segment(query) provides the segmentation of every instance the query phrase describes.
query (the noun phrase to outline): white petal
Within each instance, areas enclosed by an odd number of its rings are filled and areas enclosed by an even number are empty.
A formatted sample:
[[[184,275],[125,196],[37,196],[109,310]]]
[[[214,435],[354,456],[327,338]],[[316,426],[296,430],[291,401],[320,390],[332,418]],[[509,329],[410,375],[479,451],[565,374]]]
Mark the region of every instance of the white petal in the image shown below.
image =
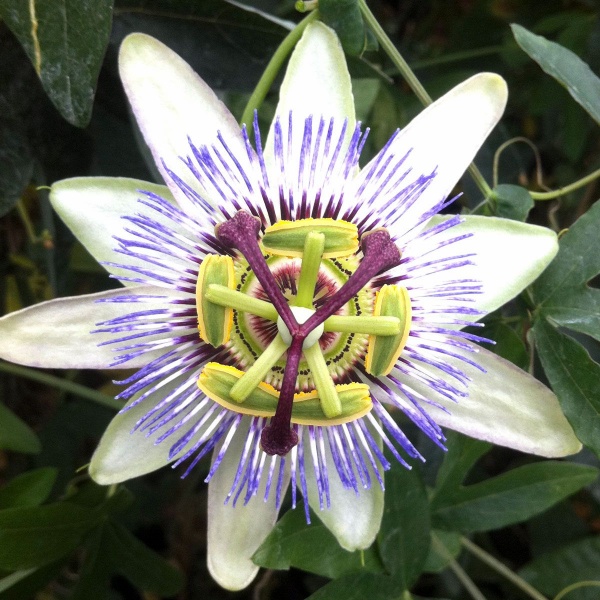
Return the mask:
[[[238,125],[232,115],[210,88],[192,69],[185,61],[156,39],[140,33],[128,35],[122,44],[119,57],[119,68],[124,87],[141,130],[154,158],[157,167],[170,187],[177,201],[191,212],[192,208],[189,200],[177,186],[171,184],[162,161],[193,189],[202,191],[197,180],[178,158],[190,155],[188,136],[196,146],[214,143],[219,130],[237,156],[244,157],[246,153]]]
[[[58,181],[52,185],[50,195],[51,204],[64,222],[97,261],[136,264],[135,259],[130,257],[126,259],[113,249],[118,245],[113,236],[129,236],[124,231],[125,226],[130,225],[122,218],[146,212],[154,219],[174,229],[173,222],[162,218],[159,212],[152,211],[137,201],[144,196],[140,191],[148,191],[156,194],[167,200],[172,201],[172,195],[167,187],[143,181],[124,178],[94,177],[82,177]],[[130,272],[123,271],[111,266],[104,266],[111,274],[131,276]],[[123,284],[131,285],[128,281]]]
[[[55,299],[11,313],[0,319],[0,356],[7,361],[40,368],[108,369],[115,360],[116,354],[113,345],[99,346],[100,343],[114,338],[114,334],[92,333],[98,323],[132,312],[136,305],[130,303],[102,301],[115,297],[138,294],[164,296],[169,293],[163,289],[150,286],[138,286],[83,296]],[[132,360],[125,365],[128,367],[139,367],[151,360],[154,355],[147,354]]]
[[[280,97],[276,112],[283,122],[287,123],[288,114],[293,111],[294,125],[303,128],[305,119],[311,115],[315,117],[322,116],[329,120],[330,116],[338,120],[348,119],[350,129],[354,128],[354,101],[350,77],[341,45],[334,31],[322,23],[314,22],[307,27],[291,56],[280,90]],[[271,127],[270,138],[274,127]]]
[[[247,505],[243,506],[243,495],[239,499],[235,506],[232,505],[233,498],[225,505],[225,500],[231,488],[246,439],[249,421],[245,419],[240,425],[217,471],[209,482],[208,499],[207,562],[209,573],[224,588],[233,591],[241,590],[249,585],[255,577],[259,569],[252,561],[251,557],[273,528],[277,519],[278,511],[275,505],[275,497],[273,486],[267,502],[263,501],[267,474],[263,473],[262,483],[256,495],[251,498]],[[221,446],[215,449],[213,460]],[[274,476],[274,486],[277,475],[277,470]],[[287,486],[287,479],[283,491],[284,493]]]
[[[556,396],[540,382],[511,363],[484,349],[480,350],[471,358],[485,369],[486,374],[454,358],[447,357],[446,362],[464,372],[471,378],[468,389],[469,395],[455,404],[434,393],[429,388],[409,382],[415,390],[437,401],[449,410],[450,414],[432,406],[425,407],[431,416],[441,425],[473,437],[529,453],[547,457],[559,457],[577,453],[582,447],[562,412]]]
[[[507,87],[505,82],[498,74],[482,73],[472,77],[454,88],[422,112],[394,138],[390,145],[379,153],[363,170],[358,179],[358,187],[365,180],[370,181],[358,199],[363,203],[362,211],[352,220],[357,221],[389,203],[395,206],[396,217],[401,216],[396,225],[389,228],[398,237],[416,225],[423,216],[447,196],[473,159],[478,150],[503,113],[507,98]],[[428,176],[435,172],[435,176],[412,205],[408,208],[401,207],[396,195],[409,183],[416,181],[420,176]],[[387,159],[392,159],[380,175],[374,177],[371,171],[376,165],[381,166]],[[346,199],[351,209],[357,198]],[[391,176],[381,190],[380,187],[387,176]],[[401,183],[401,178],[410,168],[410,172]],[[400,166],[399,161],[406,156],[404,162]],[[374,204],[368,203],[371,198]]]
[[[158,444],[154,443],[166,430],[179,421],[174,420],[147,437],[144,431],[133,431],[136,423],[179,386],[188,381],[195,383],[195,377],[185,374],[162,386],[141,402],[125,412],[121,412],[114,417],[105,431],[93,456],[89,468],[90,477],[103,486],[121,482],[152,472],[172,462],[185,453],[199,438],[208,426],[203,426],[184,447],[174,457],[169,457],[170,448],[187,430],[184,426],[180,431],[180,435],[175,434]],[[184,416],[194,409],[195,405],[193,404],[181,411],[180,418]],[[194,416],[194,424],[206,411],[204,410]],[[132,404],[137,400],[135,395],[124,407]]]
[[[307,435],[305,438],[305,449],[306,473],[309,501],[310,506],[327,528],[333,533],[341,547],[351,552],[368,548],[374,541],[380,528],[384,505],[384,493],[369,463],[368,467],[371,479],[371,487],[367,489],[360,488],[360,481],[358,494],[352,489],[346,489],[338,476],[328,444],[326,444],[326,460],[329,478],[330,498],[330,507],[320,510],[319,498],[313,468],[313,462],[309,447]],[[369,461],[365,456],[365,462]]]
[[[347,119],[346,140],[353,131],[355,124],[354,101],[350,77],[341,45],[335,32],[319,21],[309,25],[292,53],[280,91],[280,98],[265,146],[265,157],[268,164],[276,166],[272,177],[277,175],[278,165],[274,163],[275,122],[280,119],[283,135],[283,154],[287,155],[286,145],[290,129],[290,116],[294,142],[285,170],[296,175],[300,172],[300,153],[305,126],[305,119],[312,115],[312,140],[314,141],[320,117],[325,120],[325,132],[331,118],[335,118],[332,133],[332,144],[336,143]],[[286,181],[284,189],[289,185]]]
[[[498,308],[517,295],[537,278],[552,260],[558,251],[558,241],[555,233],[547,228],[506,219],[476,216],[464,216],[465,221],[444,233],[443,237],[447,239],[470,233],[472,236],[446,247],[452,255],[472,255],[473,266],[461,268],[461,278],[474,278],[481,282],[483,292],[473,296],[474,307],[487,313]],[[446,278],[455,278],[457,273],[452,270],[447,270],[431,276],[439,279],[440,284]],[[440,215],[435,217],[428,223],[428,228],[450,217]],[[474,316],[473,321],[481,318]],[[441,241],[441,236],[435,241]]]

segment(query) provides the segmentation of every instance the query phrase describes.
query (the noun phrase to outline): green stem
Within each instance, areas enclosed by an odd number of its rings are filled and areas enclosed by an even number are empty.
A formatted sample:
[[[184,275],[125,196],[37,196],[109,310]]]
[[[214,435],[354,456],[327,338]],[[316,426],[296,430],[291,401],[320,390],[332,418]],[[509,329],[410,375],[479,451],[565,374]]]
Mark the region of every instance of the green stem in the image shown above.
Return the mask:
[[[571,184],[557,190],[546,192],[529,192],[531,196],[534,200],[551,200],[563,195],[567,194],[580,188],[600,177],[600,169],[599,169]]]
[[[246,125],[249,136],[252,132],[254,111],[260,107],[286,59],[291,52],[298,41],[307,25],[318,17],[318,11],[314,10],[298,23],[283,40],[273,55],[248,101],[241,118],[240,123]]]
[[[591,581],[581,581],[568,586],[556,595],[553,600],[561,600],[570,592],[580,588],[587,587],[600,587],[600,581],[595,581],[589,580]]]
[[[432,544],[435,551],[449,561],[449,566],[457,578],[462,584],[474,600],[486,600],[485,596],[481,592],[473,581],[457,562],[439,538],[433,533],[431,535]]]
[[[409,86],[424,106],[429,106],[433,101],[410,67],[389,38],[368,7],[365,0],[358,0],[360,10],[365,21],[374,34],[379,43],[403,77]],[[477,167],[472,163],[469,167],[469,172],[474,181],[486,198],[490,197],[492,190]]]
[[[89,388],[83,385],[37,370],[13,364],[8,362],[0,361],[0,371],[37,381],[45,385],[63,390],[100,405],[117,411],[123,408],[123,403],[101,392]]]
[[[546,597],[501,562],[465,537],[461,537],[460,540],[462,546],[486,564],[508,580],[526,594],[535,600],[548,600]]]
[[[30,243],[35,244],[39,243],[39,238],[37,235],[29,217],[29,215],[25,207],[22,199],[19,199],[16,204],[17,211],[25,229],[30,242]]]

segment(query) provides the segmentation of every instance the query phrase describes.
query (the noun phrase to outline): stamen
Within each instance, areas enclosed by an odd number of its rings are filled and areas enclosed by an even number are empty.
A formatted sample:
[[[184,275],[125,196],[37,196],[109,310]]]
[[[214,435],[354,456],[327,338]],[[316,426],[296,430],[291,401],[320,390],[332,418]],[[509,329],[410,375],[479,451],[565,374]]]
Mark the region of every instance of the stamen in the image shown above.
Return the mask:
[[[338,416],[342,413],[342,405],[319,345],[317,344],[303,350],[303,352],[311,371],[321,402],[321,407],[325,415],[329,418],[334,418]]]
[[[361,239],[361,247],[364,256],[358,267],[345,284],[309,319],[299,328],[302,333],[308,332],[334,314],[363,288],[374,277],[383,270],[391,269],[399,264],[401,259],[401,252],[391,239],[389,234],[384,228],[364,234]]]
[[[240,403],[244,401],[266,376],[269,371],[287,350],[288,345],[283,339],[281,335],[277,335],[271,343],[257,359],[254,363],[236,383],[232,388],[230,392],[230,397],[234,400]]]
[[[267,302],[221,285],[215,284],[210,284],[205,294],[206,299],[215,304],[226,307],[230,307],[241,312],[247,312],[261,317],[271,321],[277,321],[279,316],[275,307]]]
[[[391,316],[376,316],[368,315],[352,316],[334,315],[327,318],[323,324],[325,332],[357,333],[381,336],[391,336],[399,334],[401,330],[401,323],[399,318]]]
[[[302,257],[301,271],[299,278],[297,295],[295,302],[296,306],[312,309],[315,288],[325,245],[325,234],[317,232],[309,232],[304,243],[304,251]]]

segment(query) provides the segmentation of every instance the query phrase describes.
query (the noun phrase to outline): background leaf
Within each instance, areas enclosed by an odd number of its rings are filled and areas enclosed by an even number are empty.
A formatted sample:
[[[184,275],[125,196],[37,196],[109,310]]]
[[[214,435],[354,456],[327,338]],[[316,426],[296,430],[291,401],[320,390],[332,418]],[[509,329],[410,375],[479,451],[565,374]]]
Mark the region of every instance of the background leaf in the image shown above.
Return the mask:
[[[569,585],[580,581],[595,580],[600,584],[600,538],[596,536],[586,538],[565,546],[555,551],[538,557],[520,570],[519,575],[528,581],[543,593],[552,597]],[[590,587],[576,590],[569,593],[566,597],[570,600],[597,600],[600,595],[600,587]]]
[[[44,565],[68,554],[80,543],[83,536],[99,522],[100,513],[65,502],[39,507],[15,508],[0,511],[0,568],[8,570],[21,570]]]
[[[58,470],[54,468],[39,468],[25,473],[15,478],[7,484],[4,488],[0,489],[0,509],[30,506],[37,506],[43,503],[49,496],[57,476]]]
[[[109,529],[109,551],[114,568],[126,577],[135,585],[141,589],[151,591],[163,596],[172,596],[180,590],[183,584],[183,578],[181,572],[168,563],[161,557],[142,543],[120,524],[113,522]]]
[[[31,454],[39,453],[41,449],[41,444],[35,433],[19,418],[0,402],[0,449],[4,449]]]
[[[386,488],[384,512],[378,542],[383,563],[388,571],[405,589],[409,589],[421,573],[429,552],[430,540],[430,521],[427,494],[418,470],[392,469],[386,476]]]
[[[369,573],[351,573],[329,583],[307,598],[307,600],[364,600],[367,598],[370,600],[383,600],[400,599],[403,595],[403,589],[395,579],[384,575],[380,575]]]
[[[537,307],[535,316],[548,318],[554,323],[591,336],[600,341],[600,289],[589,287],[588,282],[600,273],[600,252],[592,250],[597,245],[600,228],[600,202],[596,202],[587,212],[578,219],[559,240],[559,252],[553,261],[532,287],[533,298]]]
[[[486,481],[461,488],[452,495],[444,498],[432,506],[432,519],[435,526],[453,531],[471,532],[492,530],[523,521],[555,504],[595,480],[599,471],[594,468],[565,462],[547,461],[520,467]]]
[[[56,107],[68,122],[81,127],[85,126],[90,120],[96,84],[111,30],[113,0],[56,0],[52,2],[33,0],[26,2],[19,0],[0,0],[0,16],[8,25],[25,49],[48,95]]]
[[[335,578],[352,571],[363,570],[378,572],[384,570],[374,548],[370,548],[362,552],[349,552],[341,548],[332,533],[322,524],[314,513],[311,513],[311,525],[307,525],[303,511],[299,510],[289,510],[279,521],[252,558],[256,564],[266,568],[279,569],[299,568],[326,577]]]
[[[545,372],[551,385],[557,396],[564,412],[579,439],[600,457],[600,397],[598,393],[598,387],[600,380],[600,365],[592,360],[588,352],[577,342],[568,336],[559,332],[544,319],[538,319],[535,323],[533,330],[536,347]]]
[[[519,45],[531,58],[537,62],[544,71],[553,77],[566,88],[574,99],[600,124],[600,80],[592,71],[587,64],[580,59],[577,55],[561,45],[534,34],[514,23],[511,27],[514,37]]]
[[[529,212],[534,206],[534,202],[528,190],[520,186],[508,184],[502,184],[497,186],[493,189],[492,196],[496,206],[496,212],[497,216],[524,222],[527,219]]]

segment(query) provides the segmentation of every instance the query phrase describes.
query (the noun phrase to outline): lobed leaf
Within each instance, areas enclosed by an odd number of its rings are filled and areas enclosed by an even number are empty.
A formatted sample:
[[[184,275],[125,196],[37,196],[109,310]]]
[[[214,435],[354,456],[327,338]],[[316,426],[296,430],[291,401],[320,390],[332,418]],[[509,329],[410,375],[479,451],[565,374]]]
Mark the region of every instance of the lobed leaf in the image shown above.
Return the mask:
[[[596,202],[560,239],[557,256],[532,287],[533,299],[537,307],[537,316],[549,319],[554,323],[587,334],[600,341],[600,290],[588,286],[588,282],[600,273],[600,252],[590,250],[597,245],[600,226],[600,202]]]

